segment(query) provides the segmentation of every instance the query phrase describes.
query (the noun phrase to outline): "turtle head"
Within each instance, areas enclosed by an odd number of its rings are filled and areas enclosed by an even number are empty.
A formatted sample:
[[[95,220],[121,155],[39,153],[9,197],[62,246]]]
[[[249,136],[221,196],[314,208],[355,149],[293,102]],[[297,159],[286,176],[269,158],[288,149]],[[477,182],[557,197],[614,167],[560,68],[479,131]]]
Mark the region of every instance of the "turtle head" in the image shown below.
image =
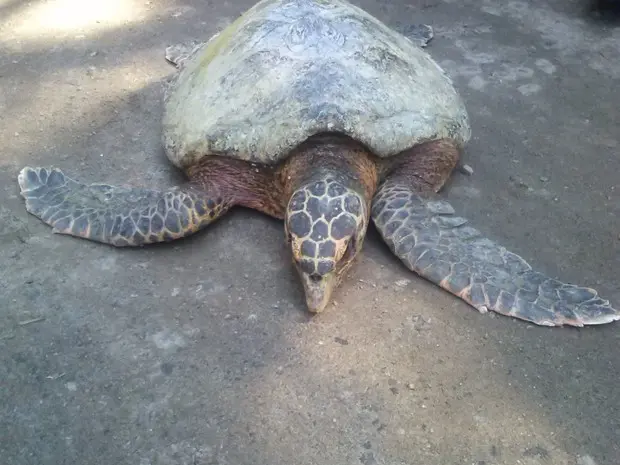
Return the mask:
[[[286,210],[285,228],[288,241],[292,250],[293,261],[303,284],[308,310],[314,313],[321,312],[329,304],[333,290],[338,286],[342,277],[360,250],[365,235],[368,222],[368,208],[361,194],[330,177],[307,183],[295,191],[291,197]]]

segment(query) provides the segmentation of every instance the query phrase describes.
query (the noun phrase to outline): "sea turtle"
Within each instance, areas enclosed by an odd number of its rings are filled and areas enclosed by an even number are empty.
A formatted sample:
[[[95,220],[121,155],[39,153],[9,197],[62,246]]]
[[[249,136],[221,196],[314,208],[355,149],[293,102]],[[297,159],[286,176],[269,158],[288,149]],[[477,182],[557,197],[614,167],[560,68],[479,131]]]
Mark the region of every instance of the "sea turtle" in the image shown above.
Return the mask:
[[[76,182],[57,168],[24,168],[17,177],[28,211],[53,227],[54,231],[121,247],[175,240],[197,232],[221,217],[233,206],[250,207],[282,220],[293,261],[303,284],[308,310],[319,313],[326,307],[334,290],[362,247],[370,218],[393,253],[411,270],[455,295],[483,313],[489,310],[542,325],[572,325],[601,324],[620,319],[620,313],[592,289],[563,283],[533,270],[525,260],[485,237],[436,195],[451,174],[471,133],[468,114],[451,80],[422,47],[433,36],[430,26],[411,27],[409,39],[345,0],[262,0],[204,45],[168,49],[168,58],[179,67],[166,92],[162,139],[168,159],[188,176],[186,185],[158,190]]]

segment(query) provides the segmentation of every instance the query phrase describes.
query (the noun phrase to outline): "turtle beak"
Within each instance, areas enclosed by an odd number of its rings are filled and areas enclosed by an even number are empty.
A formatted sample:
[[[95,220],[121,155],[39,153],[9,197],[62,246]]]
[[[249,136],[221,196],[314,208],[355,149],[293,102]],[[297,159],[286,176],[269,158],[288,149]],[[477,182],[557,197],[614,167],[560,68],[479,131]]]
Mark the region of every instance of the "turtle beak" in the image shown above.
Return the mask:
[[[322,276],[308,274],[300,271],[301,278],[304,289],[306,300],[308,310],[312,313],[319,313],[323,311],[329,303],[333,291],[336,286],[337,281],[335,273],[332,272]]]

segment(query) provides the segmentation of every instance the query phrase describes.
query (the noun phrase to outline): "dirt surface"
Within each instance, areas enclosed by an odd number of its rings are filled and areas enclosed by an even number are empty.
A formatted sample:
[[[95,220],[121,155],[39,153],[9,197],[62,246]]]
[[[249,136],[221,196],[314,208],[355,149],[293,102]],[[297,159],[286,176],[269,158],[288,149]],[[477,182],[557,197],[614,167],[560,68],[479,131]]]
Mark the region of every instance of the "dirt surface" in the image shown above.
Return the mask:
[[[475,311],[459,300],[409,273],[371,231],[361,260],[327,312],[311,320],[304,311],[303,293],[289,262],[281,223],[253,212],[236,210],[205,232],[178,243],[125,251],[57,234],[25,211],[15,178],[22,165],[56,165],[80,180],[149,186],[173,185],[182,178],[167,162],[160,145],[161,83],[173,70],[162,57],[166,45],[210,37],[250,6],[251,1],[100,0],[0,1],[0,340],[0,456],[6,465],[87,464],[263,464],[612,465],[620,463],[620,392],[618,388],[620,325],[578,329],[549,329]],[[581,1],[427,0],[417,2],[360,0],[355,2],[404,33],[413,23],[433,24],[436,36],[428,50],[451,73],[470,110],[474,137],[463,158],[475,171],[471,177],[456,173],[444,195],[479,228],[555,277],[597,288],[603,296],[620,306],[620,160],[618,154],[620,139],[620,28],[585,18]]]

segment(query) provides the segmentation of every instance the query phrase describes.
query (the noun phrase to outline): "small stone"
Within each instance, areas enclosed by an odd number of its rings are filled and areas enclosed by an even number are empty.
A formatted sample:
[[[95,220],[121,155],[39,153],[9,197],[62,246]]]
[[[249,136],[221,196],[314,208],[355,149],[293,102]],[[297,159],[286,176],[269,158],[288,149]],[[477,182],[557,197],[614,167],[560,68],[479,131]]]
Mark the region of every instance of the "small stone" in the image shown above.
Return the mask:
[[[395,285],[399,287],[406,287],[411,281],[407,279],[402,279],[395,282]]]
[[[511,175],[510,177],[509,175],[509,180],[519,187],[522,188],[526,189],[529,187],[527,183],[521,178],[520,177],[515,175]]]
[[[544,176],[542,176],[539,178],[541,182],[545,182],[549,181],[549,178]]]
[[[413,390],[415,389],[415,385],[412,383],[407,383],[406,386],[409,390]]]
[[[334,340],[337,343],[343,345],[347,345],[349,344],[348,340],[339,337],[335,337]]]
[[[473,175],[474,171],[472,167],[471,166],[467,164],[464,164],[459,167],[459,171],[463,174],[469,176]]]

